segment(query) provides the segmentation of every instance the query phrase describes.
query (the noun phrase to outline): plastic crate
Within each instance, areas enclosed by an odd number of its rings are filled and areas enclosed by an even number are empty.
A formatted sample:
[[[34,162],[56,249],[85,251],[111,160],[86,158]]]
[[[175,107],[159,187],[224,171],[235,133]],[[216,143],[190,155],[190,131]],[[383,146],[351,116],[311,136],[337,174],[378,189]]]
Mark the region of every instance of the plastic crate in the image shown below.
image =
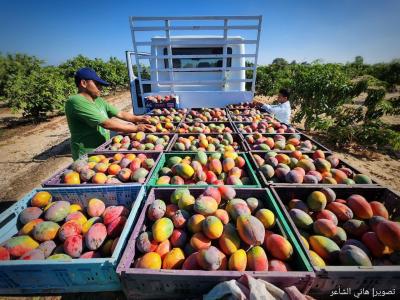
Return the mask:
[[[234,125],[230,121],[226,122],[191,122],[186,124],[184,120],[178,127],[176,131],[176,133],[181,134],[192,134],[201,133],[199,132],[180,132],[179,129],[181,129],[183,124],[190,125],[188,126],[192,126],[196,123],[207,125],[213,124],[217,125],[221,125],[222,124],[231,129],[233,131],[230,133],[238,133],[238,132]],[[210,132],[211,134],[215,134],[215,132]]]
[[[267,187],[272,185],[287,186],[295,186],[293,185],[302,186],[315,186],[315,184],[310,184],[304,183],[300,184],[298,183],[294,183],[276,182],[273,180],[268,180],[260,170],[259,172],[259,166],[254,158],[254,154],[258,154],[263,158],[267,151],[250,151],[250,158],[252,162],[254,168],[258,173],[258,175],[263,186]],[[325,185],[330,187],[333,186],[345,187],[358,186],[364,186],[362,187],[371,186],[375,187],[380,185],[376,181],[371,178],[372,184],[355,184],[351,185],[343,184],[328,184],[318,183],[322,186]],[[339,164],[337,168],[344,167],[351,169],[355,174],[363,174],[358,169],[352,166],[343,160],[339,158]],[[303,151],[302,153],[311,156],[314,151],[307,152]],[[333,153],[325,152],[326,155],[330,155]]]
[[[244,272],[232,271],[175,270],[157,270],[141,269],[132,267],[132,263],[137,252],[136,247],[136,240],[139,234],[144,231],[149,224],[146,220],[147,207],[156,199],[169,199],[174,189],[161,188],[151,189],[142,211],[130,238],[117,269],[118,274],[120,274],[124,292],[128,298],[136,298],[171,299],[201,297],[202,294],[206,293],[220,282],[239,278],[246,273],[254,277],[262,279],[281,287],[285,287],[295,285],[302,291],[306,293],[309,289],[315,276],[308,260],[282,214],[278,206],[268,190],[264,189],[236,189],[236,197],[241,198],[256,197],[263,200],[263,205],[272,211],[276,216],[277,228],[280,234],[286,237],[293,246],[294,252],[291,264],[294,271],[285,272],[249,271]],[[205,189],[194,188],[189,190],[194,197],[198,197]]]
[[[189,138],[187,137],[193,136],[197,139],[200,134],[192,133],[194,134],[189,133],[187,134],[176,134],[171,142],[171,144],[168,151],[164,151],[167,152],[183,152],[174,149],[174,146],[178,139],[180,137]],[[234,151],[241,152],[245,152],[247,149],[244,144],[243,141],[242,136],[236,133],[231,133],[232,137],[233,137],[233,141],[238,143],[238,149]],[[221,134],[202,134],[207,136],[218,137],[219,135],[223,135],[223,133]]]
[[[43,187],[72,187],[76,188],[92,186],[115,186],[115,184],[100,184],[86,183],[82,183],[78,185],[71,185],[61,182],[61,177],[65,171],[71,168],[72,164],[65,168],[59,171],[54,175],[44,181],[42,184]],[[125,154],[130,153],[138,154],[143,153],[148,157],[154,159],[155,163],[152,169],[150,170],[145,182],[143,184],[134,182],[129,182],[118,184],[116,185],[125,185],[140,186],[144,185],[148,182],[151,177],[153,172],[157,165],[160,158],[161,152],[150,151],[146,152],[140,151],[123,151],[113,152],[111,151],[106,153],[101,153],[107,157],[112,157],[114,154],[119,153]],[[100,155],[100,153],[94,153],[90,153],[80,158],[84,159],[93,155]]]
[[[316,146],[316,150],[321,150],[325,152],[332,152],[332,151],[323,145],[313,139],[309,136],[303,133],[282,133],[278,134],[262,134],[263,137],[270,137],[274,138],[274,136],[279,135],[281,135],[287,138],[293,134],[300,135],[300,141],[310,140],[312,144]],[[242,132],[243,138],[243,142],[245,145],[247,150],[250,151],[263,151],[261,150],[253,149],[252,145],[247,141],[246,137],[254,134],[243,134]],[[284,153],[290,153],[293,151],[287,150],[281,150],[271,149],[271,151],[279,152]]]
[[[112,139],[110,139],[95,149],[93,153],[99,154],[103,154],[105,152],[115,152],[115,149],[114,151],[110,149],[112,145]],[[166,135],[170,137],[170,139],[168,143],[164,149],[161,151],[169,151],[171,147],[173,138],[175,137],[175,133],[170,134],[154,133],[146,133],[146,135],[150,134],[161,137],[164,135]],[[130,148],[132,149],[122,150],[117,150],[117,152],[128,151],[145,153],[150,152],[154,152],[154,150],[138,150],[134,149]]]
[[[159,172],[161,168],[163,168],[166,162],[170,157],[175,156],[181,156],[179,157],[188,156],[193,157],[197,154],[193,152],[171,152],[169,153],[164,153],[162,154],[156,167],[153,172],[151,177],[147,184],[148,187],[152,186],[153,187],[203,187],[206,185],[195,185],[197,184],[189,185],[171,185],[173,184],[165,185],[157,185],[156,183],[159,176]],[[239,153],[245,160],[245,169],[247,174],[251,181],[251,185],[246,185],[236,186],[234,187],[243,188],[260,188],[260,182],[259,182],[256,174],[252,168],[250,162],[246,153]],[[210,154],[210,151],[205,153]]]
[[[103,200],[107,206],[114,205],[124,205],[130,209],[130,213],[113,254],[108,258],[84,259],[74,259],[70,261],[54,261],[42,260],[22,261],[16,260],[0,262],[0,295],[11,294],[36,294],[86,292],[107,291],[116,291],[121,289],[120,280],[115,270],[140,207],[145,193],[144,187],[128,186],[115,186],[109,187],[59,188],[37,189],[33,190],[18,202],[9,208],[0,215],[0,244],[18,233],[18,214],[29,205],[31,199],[36,192],[45,190],[53,194],[53,201],[62,200],[72,203],[79,203],[85,207],[91,198],[98,198]]]
[[[312,287],[311,293],[317,295],[330,293],[330,291],[340,288],[344,289],[349,288],[353,290],[364,288],[365,289],[390,289],[397,288],[400,284],[400,265],[395,266],[375,266],[369,267],[347,266],[328,266],[321,268],[313,266],[317,276]],[[378,201],[384,203],[392,219],[400,216],[400,195],[387,188],[379,187],[352,187],[348,188],[344,187],[328,186],[334,190],[338,198],[345,199],[353,194],[358,194],[363,196],[369,201]],[[304,199],[313,191],[320,190],[321,186],[315,186],[311,187],[287,187],[277,186],[271,187],[271,191],[293,228],[300,243],[300,234],[296,226],[290,217],[285,205],[293,198]],[[308,256],[309,254],[303,244],[301,244]]]

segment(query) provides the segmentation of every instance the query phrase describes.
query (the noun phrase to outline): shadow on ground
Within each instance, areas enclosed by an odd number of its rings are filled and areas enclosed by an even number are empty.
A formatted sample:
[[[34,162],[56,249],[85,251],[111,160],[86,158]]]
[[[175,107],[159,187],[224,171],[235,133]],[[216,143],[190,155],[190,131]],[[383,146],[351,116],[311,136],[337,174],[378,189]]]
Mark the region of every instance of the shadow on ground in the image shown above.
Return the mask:
[[[68,138],[62,142],[41,153],[37,155],[32,159],[35,161],[44,161],[52,157],[59,156],[65,156],[68,155],[69,157],[71,152],[70,147],[70,139]]]

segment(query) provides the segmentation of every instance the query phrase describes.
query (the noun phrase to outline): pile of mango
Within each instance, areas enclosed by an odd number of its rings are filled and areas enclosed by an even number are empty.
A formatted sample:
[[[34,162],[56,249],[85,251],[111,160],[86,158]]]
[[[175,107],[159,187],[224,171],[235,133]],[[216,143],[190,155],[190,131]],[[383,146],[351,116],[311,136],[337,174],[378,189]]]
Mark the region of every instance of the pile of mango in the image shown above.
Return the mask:
[[[173,146],[172,150],[181,151],[199,151],[199,150],[212,152],[239,151],[243,151],[238,143],[234,139],[231,133],[223,133],[225,134],[212,135],[208,135],[202,134],[186,136],[178,136],[177,140]]]
[[[363,266],[400,264],[400,222],[389,220],[389,213],[383,203],[378,201],[370,201],[361,195],[353,194],[345,199],[339,199],[331,188],[325,188],[311,192],[306,199],[292,199],[286,204],[290,216],[298,228],[304,243],[309,250],[310,256],[313,264],[320,267],[327,265],[340,265]]]
[[[215,133],[219,134],[227,132],[232,133],[233,131],[231,127],[227,126],[223,123],[204,123],[197,122],[188,124],[184,123],[180,124],[178,130],[177,128],[177,133],[205,133],[203,134],[211,133]]]
[[[264,120],[259,122],[245,123],[237,123],[236,125],[240,133],[257,133],[255,132],[262,133],[295,133],[295,129],[294,128],[290,126],[275,120],[269,121]]]
[[[61,176],[61,182],[64,183],[73,185],[78,184],[88,184],[92,183],[97,184],[119,184],[127,182],[133,182],[144,183],[149,172],[155,164],[154,158],[149,158],[143,153],[136,154],[132,153],[125,154],[121,153],[117,153],[113,155],[107,155],[100,154],[91,156],[87,159],[82,158],[74,162]]]
[[[125,206],[106,206],[102,200],[94,198],[89,200],[85,209],[79,204],[71,204],[66,201],[52,201],[52,195],[46,191],[39,191],[31,200],[30,205],[18,215],[19,231],[17,235],[3,242],[0,246],[0,260],[69,260],[73,258],[81,258],[85,259],[107,257],[111,256],[118,242],[119,237],[125,225],[129,212]]]
[[[146,225],[147,230],[140,233],[136,240],[136,256],[133,263],[136,268],[162,269],[207,270],[212,271],[221,270],[244,271],[277,271],[284,272],[292,270],[288,264],[293,254],[293,248],[290,242],[283,236],[279,234],[274,213],[270,209],[263,208],[262,200],[253,197],[245,199],[236,198],[236,192],[233,188],[226,186],[219,186],[218,188],[208,187],[199,197],[195,198],[188,189],[177,189],[171,194],[169,199],[158,199],[147,206]]]
[[[141,151],[146,150],[163,151],[167,147],[170,140],[170,135],[164,135],[147,134],[143,132],[138,132],[136,133],[132,133],[128,135],[117,135],[112,138],[112,142],[108,146],[106,150],[115,151],[119,151],[136,150]]]
[[[231,104],[226,106],[227,108],[231,110],[236,109],[246,109],[255,108],[256,106],[256,102],[250,101],[252,102],[244,102],[237,104]]]
[[[320,183],[327,184],[371,184],[372,182],[368,176],[363,174],[356,174],[353,170],[342,165],[340,161],[336,155],[330,154],[326,157],[324,151],[317,150],[310,155],[304,154],[300,150],[296,150],[288,154],[269,151],[262,157],[258,154],[253,154],[253,157],[259,167],[259,169],[268,181],[276,182],[300,184],[304,183],[309,184],[316,184]]]
[[[178,123],[182,121],[184,114],[182,117],[182,114],[177,114],[173,115],[161,115],[159,116],[155,115],[151,115],[149,119],[149,122],[153,125],[155,125],[161,122],[164,123],[171,123],[173,122]]]
[[[161,109],[154,109],[148,114],[151,115],[166,115],[164,116],[173,115],[179,115],[182,119],[188,110],[186,108],[182,109],[168,108],[163,108]]]
[[[302,151],[310,151],[317,150],[317,145],[313,144],[309,139],[305,139],[299,134],[295,133],[288,135],[277,134],[271,135],[267,135],[259,133],[253,133],[255,134],[246,135],[245,139],[251,148],[251,150],[257,150],[264,151],[273,150],[277,151],[282,150],[293,151],[297,150]]]
[[[215,152],[208,154],[203,151],[198,151],[197,153],[190,156],[181,157],[179,156],[172,156],[167,159],[164,167],[159,170],[159,177],[156,183],[158,185],[162,185],[173,184],[178,185],[191,184],[206,185],[210,184],[219,185],[223,184],[232,185],[242,185],[251,184],[251,181],[244,169],[246,163],[245,159],[236,152],[231,151],[227,151],[223,153]]]
[[[186,114],[185,122],[228,122],[229,118],[225,110],[220,108],[203,108],[198,110],[194,109],[189,111],[187,115]]]

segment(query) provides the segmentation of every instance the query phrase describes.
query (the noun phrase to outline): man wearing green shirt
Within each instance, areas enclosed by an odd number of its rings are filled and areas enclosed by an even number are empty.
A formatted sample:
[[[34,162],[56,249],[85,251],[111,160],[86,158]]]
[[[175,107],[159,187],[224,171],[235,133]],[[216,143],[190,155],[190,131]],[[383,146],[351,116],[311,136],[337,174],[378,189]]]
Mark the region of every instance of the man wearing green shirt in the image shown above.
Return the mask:
[[[78,89],[78,94],[71,96],[67,101],[65,105],[65,111],[71,136],[71,146],[72,156],[75,161],[80,156],[92,151],[106,141],[110,139],[110,130],[124,133],[128,133],[140,131],[155,132],[157,128],[148,124],[140,124],[136,125],[132,123],[148,123],[148,116],[137,116],[127,112],[120,111],[100,97],[101,91],[101,86],[107,86],[109,83],[101,79],[92,68],[80,68],[75,75],[75,82]],[[114,118],[118,118],[131,123],[122,123]]]

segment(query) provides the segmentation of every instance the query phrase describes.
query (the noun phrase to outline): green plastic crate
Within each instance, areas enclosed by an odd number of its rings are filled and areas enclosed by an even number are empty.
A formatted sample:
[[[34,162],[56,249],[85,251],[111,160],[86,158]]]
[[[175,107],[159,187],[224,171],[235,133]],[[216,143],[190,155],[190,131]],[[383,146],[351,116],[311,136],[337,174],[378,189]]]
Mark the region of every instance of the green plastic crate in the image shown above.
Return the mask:
[[[175,152],[173,153],[163,153],[160,158],[154,170],[150,179],[147,184],[147,188],[156,187],[203,187],[209,185],[198,185],[194,184],[188,185],[171,185],[173,184],[165,185],[157,185],[156,182],[159,177],[159,173],[160,169],[164,167],[166,162],[170,157],[175,156],[181,156],[179,157],[188,156],[193,157],[197,154],[193,152]],[[240,185],[234,187],[236,188],[257,188],[261,187],[255,171],[253,169],[248,158],[248,154],[244,153],[239,153],[239,156],[242,156],[245,160],[246,163],[244,167],[250,179],[252,184],[248,185]],[[207,155],[212,154],[206,151]]]

